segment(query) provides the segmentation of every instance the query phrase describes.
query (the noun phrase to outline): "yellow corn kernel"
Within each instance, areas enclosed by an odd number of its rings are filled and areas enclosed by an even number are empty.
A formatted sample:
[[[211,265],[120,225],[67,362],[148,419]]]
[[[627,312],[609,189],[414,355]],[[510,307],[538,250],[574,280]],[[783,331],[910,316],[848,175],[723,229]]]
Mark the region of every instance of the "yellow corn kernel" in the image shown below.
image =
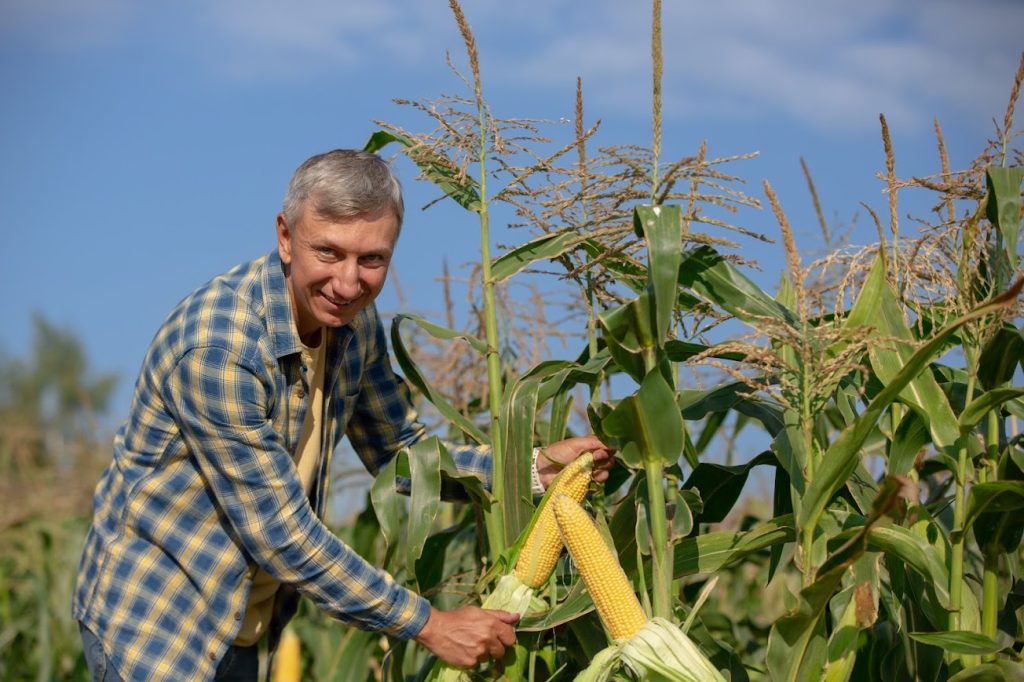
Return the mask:
[[[562,541],[550,502],[557,494],[565,494],[577,502],[583,499],[589,485],[593,464],[592,453],[584,453],[564,468],[552,482],[546,499],[535,512],[536,519],[520,552],[514,571],[517,578],[524,584],[536,589],[545,583],[553,570],[561,553]]]
[[[563,494],[552,499],[555,516],[565,544],[590,593],[602,622],[613,640],[623,640],[632,637],[648,620],[632,588],[615,555],[606,543],[589,514],[574,500]]]
[[[274,666],[273,682],[299,682],[302,678],[301,647],[300,638],[288,627],[283,632],[274,657]]]

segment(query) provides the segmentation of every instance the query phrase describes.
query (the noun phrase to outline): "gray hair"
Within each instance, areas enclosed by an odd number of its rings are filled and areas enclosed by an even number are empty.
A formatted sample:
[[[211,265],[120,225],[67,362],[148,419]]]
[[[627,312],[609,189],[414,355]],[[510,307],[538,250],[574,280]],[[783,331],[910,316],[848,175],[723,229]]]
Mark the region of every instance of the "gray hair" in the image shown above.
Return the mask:
[[[358,150],[338,149],[310,157],[295,172],[289,184],[283,205],[283,211],[288,224],[293,227],[301,217],[308,201],[312,210],[322,217],[337,219],[345,219],[377,212],[389,208],[394,212],[400,228],[405,214],[400,183],[387,162],[376,154]]]

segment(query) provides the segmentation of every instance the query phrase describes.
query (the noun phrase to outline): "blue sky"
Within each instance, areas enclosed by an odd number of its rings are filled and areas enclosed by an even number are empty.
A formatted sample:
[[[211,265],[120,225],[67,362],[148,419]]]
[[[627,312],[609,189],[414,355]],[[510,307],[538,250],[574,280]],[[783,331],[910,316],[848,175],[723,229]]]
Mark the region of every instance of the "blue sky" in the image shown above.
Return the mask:
[[[381,119],[422,130],[426,121],[391,103],[392,98],[421,99],[465,91],[444,63],[446,49],[461,66],[465,56],[447,2],[199,0],[5,0],[0,6],[0,222],[5,246],[0,278],[0,351],[17,356],[28,353],[34,311],[81,336],[96,371],[117,371],[122,378],[113,411],[124,413],[139,363],[157,326],[175,302],[213,274],[274,248],[274,221],[291,171],[309,155],[334,147],[360,147]],[[706,139],[712,157],[758,151],[758,158],[730,166],[759,197],[763,178],[772,182],[793,223],[800,246],[813,253],[818,235],[798,161],[803,155],[814,173],[827,216],[834,224],[851,221],[863,200],[885,216],[887,203],[875,173],[885,169],[877,115],[889,118],[900,176],[934,173],[937,167],[932,118],[943,124],[954,168],[966,165],[982,147],[1002,115],[1021,50],[1024,2],[937,0],[821,2],[810,0],[687,2],[664,1],[664,157],[689,155]],[[463,6],[480,46],[485,92],[499,117],[571,118],[576,77],[583,78],[588,118],[603,120],[596,144],[650,144],[650,4],[643,2],[536,0],[466,2]],[[475,223],[463,214],[441,208],[419,211],[435,194],[399,164],[410,210],[394,265],[409,309],[439,318],[441,259],[457,270],[477,254]],[[777,248],[750,244],[743,253],[762,261],[762,279],[774,282],[781,259]],[[751,229],[775,235],[778,229],[769,211],[749,211],[735,219]],[[401,304],[390,286],[380,301],[391,312]],[[872,240],[874,231],[861,214],[857,238]]]

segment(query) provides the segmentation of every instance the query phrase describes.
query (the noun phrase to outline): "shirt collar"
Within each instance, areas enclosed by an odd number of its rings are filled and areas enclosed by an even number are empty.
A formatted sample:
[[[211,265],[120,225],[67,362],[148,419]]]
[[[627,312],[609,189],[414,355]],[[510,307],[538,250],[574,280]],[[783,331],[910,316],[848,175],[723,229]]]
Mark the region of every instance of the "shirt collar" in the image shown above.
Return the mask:
[[[267,329],[274,349],[275,357],[279,358],[300,352],[302,347],[298,332],[294,322],[294,309],[284,273],[284,266],[276,250],[270,253],[265,262],[262,275]]]

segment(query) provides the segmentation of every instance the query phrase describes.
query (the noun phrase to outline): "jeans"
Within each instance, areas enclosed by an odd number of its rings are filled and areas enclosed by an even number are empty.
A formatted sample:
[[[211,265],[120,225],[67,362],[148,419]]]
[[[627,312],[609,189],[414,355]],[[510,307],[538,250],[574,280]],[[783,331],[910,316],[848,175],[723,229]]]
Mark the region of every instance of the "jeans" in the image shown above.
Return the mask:
[[[217,668],[214,679],[219,682],[256,682],[259,675],[259,663],[258,646],[254,645],[248,647],[230,646]],[[109,660],[103,651],[101,643],[97,637],[83,625],[79,623],[85,657],[91,682],[124,682],[110,664]]]

